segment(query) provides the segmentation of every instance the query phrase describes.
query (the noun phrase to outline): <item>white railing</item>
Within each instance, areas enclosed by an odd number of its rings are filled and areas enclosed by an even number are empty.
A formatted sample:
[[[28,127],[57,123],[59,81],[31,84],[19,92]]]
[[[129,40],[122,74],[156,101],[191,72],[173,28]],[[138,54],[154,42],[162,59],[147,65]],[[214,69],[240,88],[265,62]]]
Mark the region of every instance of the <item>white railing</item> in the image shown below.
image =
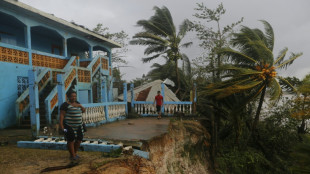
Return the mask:
[[[175,113],[193,114],[192,102],[181,102],[165,101],[163,107],[163,113],[166,115],[172,115]],[[134,101],[134,111],[139,114],[142,115],[153,115],[157,114],[156,108],[154,104],[154,102],[146,101]]]
[[[171,114],[177,113],[192,114],[192,104],[165,104],[164,107],[164,114],[168,115]]]
[[[105,115],[105,111],[104,111],[105,109],[103,104],[102,106],[86,107],[84,108],[86,109],[85,113],[82,114],[83,122],[87,124],[92,123],[99,122],[103,120],[106,120]]]
[[[113,118],[115,117],[122,116],[126,115],[126,105],[124,104],[119,104],[115,105],[110,105],[108,106],[109,118]]]
[[[139,114],[145,114],[150,115],[158,113],[156,112],[156,108],[154,104],[135,104],[134,107],[135,112]]]
[[[98,123],[104,121],[109,121],[109,119],[116,118],[122,116],[126,116],[126,103],[124,102],[113,102],[109,103],[97,103],[83,104],[83,106],[86,110],[85,113],[82,114],[83,120],[84,123],[89,124],[94,123]],[[109,117],[106,116],[108,115]]]

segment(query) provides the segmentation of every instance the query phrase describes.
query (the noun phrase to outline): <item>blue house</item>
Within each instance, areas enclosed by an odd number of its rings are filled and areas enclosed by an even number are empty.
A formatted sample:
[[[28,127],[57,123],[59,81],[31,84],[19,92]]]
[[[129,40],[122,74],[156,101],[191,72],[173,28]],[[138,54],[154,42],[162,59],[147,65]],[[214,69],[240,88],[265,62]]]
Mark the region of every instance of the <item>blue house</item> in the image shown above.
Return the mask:
[[[113,85],[112,73],[111,52],[112,48],[119,48],[121,45],[91,31],[83,27],[56,17],[17,1],[7,0],[1,0],[0,3],[0,129],[16,125],[20,126],[25,125],[30,125],[29,113],[33,113],[38,116],[37,120],[42,124],[49,124],[56,120],[57,122],[57,110],[59,98],[65,100],[64,94],[69,90],[76,90],[78,95],[78,99],[82,104],[93,103],[108,102],[112,100],[112,91]],[[57,94],[60,88],[62,83],[63,90],[63,94]]]

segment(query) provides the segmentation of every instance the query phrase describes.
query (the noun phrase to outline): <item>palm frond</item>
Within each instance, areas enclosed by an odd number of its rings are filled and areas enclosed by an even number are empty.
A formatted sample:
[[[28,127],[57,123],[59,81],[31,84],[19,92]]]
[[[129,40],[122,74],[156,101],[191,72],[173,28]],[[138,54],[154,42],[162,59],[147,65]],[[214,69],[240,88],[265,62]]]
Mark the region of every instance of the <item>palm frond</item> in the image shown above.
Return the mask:
[[[160,56],[162,54],[157,54],[155,55],[150,57],[142,58],[142,62],[144,63],[149,62],[154,59]]]
[[[167,41],[160,37],[160,36],[147,32],[138,32],[140,33],[136,33],[133,37],[134,38],[139,38],[139,39],[141,38],[145,40],[148,39],[150,39],[154,41],[157,41],[158,43],[165,44]]]
[[[218,99],[224,98],[231,95],[236,93],[240,93],[253,88],[256,87],[262,83],[262,81],[252,81],[247,84],[237,85],[236,84],[226,88],[222,90],[221,91],[216,97]]]
[[[274,63],[274,65],[277,65],[282,63],[285,57],[288,50],[288,48],[285,48],[281,50],[279,54],[279,55]]]
[[[275,100],[280,98],[278,97],[280,97],[282,93],[282,89],[280,85],[276,79],[274,77],[271,81],[269,88],[270,86],[270,100]]]
[[[297,89],[288,81],[284,78],[280,76],[277,76],[278,79],[284,84],[288,87],[292,89],[291,90],[297,93]]]
[[[264,20],[259,20],[264,24],[265,32],[265,37],[267,41],[267,47],[272,51],[273,51],[274,45],[274,32],[272,27],[268,22]]]
[[[186,21],[185,19],[179,27],[179,32],[177,36],[177,37],[182,38],[184,37],[189,30],[190,28],[190,22],[187,18]]]
[[[153,46],[149,46],[144,50],[144,54],[147,55],[149,55],[153,53],[158,53],[162,54],[166,51],[166,47],[161,45],[151,45]]]
[[[234,50],[230,48],[224,48],[219,51],[220,54],[224,54],[233,60],[234,62],[239,63],[253,63],[253,64],[257,63],[257,61],[250,57],[238,51]]]
[[[129,43],[132,45],[142,45],[147,46],[160,45],[164,45],[164,43],[149,39],[133,39],[135,40],[131,40]]]
[[[143,27],[143,28],[146,32],[153,33],[153,34],[161,36],[166,37],[170,34],[168,33],[160,28],[161,27],[156,26],[153,22],[146,20],[140,20],[137,22],[137,26],[139,26]]]
[[[179,47],[182,47],[187,48],[193,44],[193,42],[188,42],[183,44]]]
[[[186,54],[182,54],[182,58],[184,66],[183,67],[183,72],[187,75],[188,75],[192,74],[191,63],[187,55]]]
[[[289,59],[285,61],[276,67],[277,68],[282,68],[280,69],[285,68],[286,68],[294,62],[294,60],[303,55],[303,53],[296,53],[298,54],[292,53]]]
[[[171,35],[175,35],[176,31],[171,14],[168,8],[164,6],[161,8],[160,8],[156,6],[152,9],[155,10],[155,15],[154,15],[150,18],[150,22],[151,21],[156,25],[162,30],[166,32],[168,36]]]

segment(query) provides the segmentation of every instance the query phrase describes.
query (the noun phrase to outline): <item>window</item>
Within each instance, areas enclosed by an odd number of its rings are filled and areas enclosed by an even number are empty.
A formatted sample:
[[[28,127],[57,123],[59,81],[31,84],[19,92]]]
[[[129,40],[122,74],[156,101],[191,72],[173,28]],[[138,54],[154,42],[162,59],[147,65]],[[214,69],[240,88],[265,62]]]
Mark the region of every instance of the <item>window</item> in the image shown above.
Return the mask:
[[[0,31],[0,42],[1,42],[13,45],[17,45],[16,38],[16,36],[12,34]]]
[[[17,83],[18,97],[28,88],[28,77],[18,76],[17,77]]]
[[[57,45],[52,45],[52,52],[51,50],[52,54],[61,55],[62,55],[62,47]]]

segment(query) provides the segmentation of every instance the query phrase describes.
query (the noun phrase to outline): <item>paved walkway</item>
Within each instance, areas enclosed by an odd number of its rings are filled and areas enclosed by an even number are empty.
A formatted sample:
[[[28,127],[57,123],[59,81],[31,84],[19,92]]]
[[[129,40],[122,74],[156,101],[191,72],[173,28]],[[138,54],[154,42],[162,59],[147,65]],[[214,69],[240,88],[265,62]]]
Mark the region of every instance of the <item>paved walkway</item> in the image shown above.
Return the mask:
[[[98,127],[92,128],[88,128],[88,129],[85,135],[85,138],[89,138],[119,140],[137,141],[142,140],[149,140],[154,137],[165,133],[168,131],[168,127],[170,120],[170,118],[163,118],[158,120],[156,117],[145,117],[147,118],[129,119],[123,120],[115,122],[102,125]]]

